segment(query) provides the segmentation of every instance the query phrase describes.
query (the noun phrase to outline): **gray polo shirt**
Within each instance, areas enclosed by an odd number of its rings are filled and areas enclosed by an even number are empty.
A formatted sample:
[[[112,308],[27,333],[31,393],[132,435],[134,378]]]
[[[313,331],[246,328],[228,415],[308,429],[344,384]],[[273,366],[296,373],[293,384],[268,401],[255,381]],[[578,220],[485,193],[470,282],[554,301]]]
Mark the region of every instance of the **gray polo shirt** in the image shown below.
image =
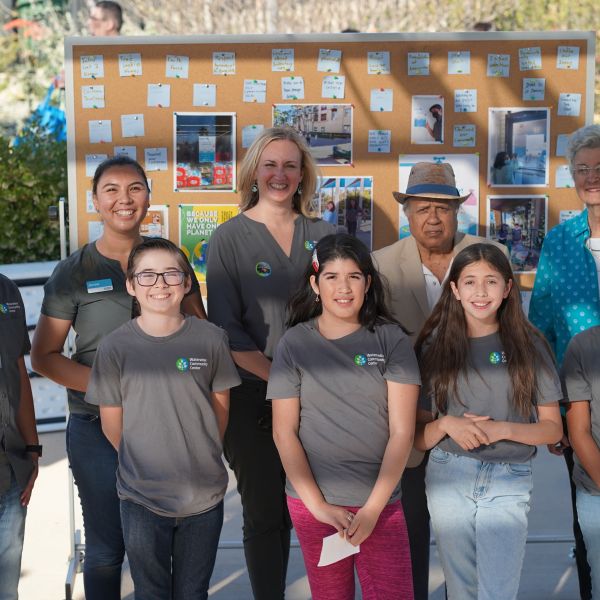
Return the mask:
[[[537,418],[533,409],[530,417],[524,417],[514,409],[511,399],[512,388],[508,371],[507,359],[498,334],[496,333],[487,336],[469,339],[469,355],[467,361],[467,371],[459,375],[457,385],[459,399],[453,396],[450,389],[447,414],[454,416],[462,416],[465,412],[488,416],[494,420],[521,423],[534,423]],[[488,462],[501,462],[520,463],[528,461],[536,452],[535,446],[512,441],[503,440],[468,451],[463,450],[454,440],[447,436],[439,442],[438,447],[448,452]],[[552,360],[541,341],[535,343],[539,352],[545,357],[544,364],[536,369],[538,396],[533,400],[536,406],[560,401],[563,397],[559,379]],[[420,408],[437,413],[433,395],[424,390],[420,399]]]
[[[221,456],[222,450],[217,423],[210,400],[210,394],[239,385],[240,380],[230,354],[226,333],[209,322],[188,316],[180,330],[166,337],[153,337],[143,332],[135,320],[128,322],[106,337],[98,347],[86,396],[87,403],[104,406],[123,406],[123,427],[117,474],[117,490],[120,498],[135,502],[160,515],[172,517],[183,517],[204,512],[215,506],[225,495],[228,478]]]
[[[367,500],[378,476],[389,437],[387,394],[387,381],[420,385],[419,370],[410,340],[397,325],[378,325],[372,333],[363,327],[348,336],[334,340],[323,338],[312,321],[292,327],[283,337],[277,348],[270,375],[267,396],[275,401],[300,397],[300,419],[299,436],[316,482],[328,503],[349,506],[363,506]],[[297,499],[297,495],[288,479],[285,492]],[[401,492],[399,483],[389,502],[400,499]]]
[[[286,305],[289,298],[301,281],[303,273],[310,262],[314,245],[324,236],[335,232],[335,227],[319,219],[310,219],[300,215],[296,219],[290,257],[286,256],[265,225],[249,218],[242,213],[218,227],[209,241],[207,267],[208,319],[227,330],[232,351],[262,351],[269,360],[273,357],[275,348],[285,330]],[[244,372],[242,376],[256,379],[254,375]]]
[[[128,294],[126,288],[126,278],[119,261],[108,258],[99,253],[94,242],[86,245],[58,264],[44,288],[45,293],[41,311],[45,316],[71,321],[76,334],[75,349],[71,359],[88,367],[92,366],[97,347],[102,338],[132,318],[133,304],[133,297]],[[85,402],[83,392],[67,389],[70,412],[79,413],[98,414],[98,408]],[[192,274],[192,294],[199,289],[196,277]]]
[[[0,274],[0,495],[9,490],[11,479],[11,467],[20,489],[25,487],[33,469],[33,463],[25,451],[25,443],[17,426],[16,419],[19,407],[21,390],[18,360],[31,349],[26,324],[24,306],[17,286],[5,276]]]
[[[562,374],[566,390],[565,402],[589,401],[591,424],[591,434],[596,444],[600,447],[600,326],[596,326],[574,336],[569,343],[564,358],[562,369]],[[600,489],[589,476],[583,467],[576,454],[574,454],[573,480],[576,486],[588,493],[594,495],[600,495]]]

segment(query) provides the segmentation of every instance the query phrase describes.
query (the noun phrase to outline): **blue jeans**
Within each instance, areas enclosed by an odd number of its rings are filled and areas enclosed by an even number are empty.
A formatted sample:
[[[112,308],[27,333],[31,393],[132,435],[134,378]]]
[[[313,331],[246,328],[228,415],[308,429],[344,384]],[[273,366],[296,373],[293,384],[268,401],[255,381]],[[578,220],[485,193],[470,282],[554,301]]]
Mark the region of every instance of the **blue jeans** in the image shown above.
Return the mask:
[[[591,568],[592,590],[592,597],[600,598],[600,559],[600,496],[590,494],[578,487],[576,491],[576,502],[578,518],[587,551],[587,561]]]
[[[446,581],[448,600],[516,600],[525,549],[532,482],[531,460],[526,463],[491,463],[452,454],[435,447],[430,454],[426,477],[426,488],[431,521]]]
[[[78,490],[82,508],[85,533],[84,587],[86,600],[120,600],[121,571],[124,555],[124,547],[116,485],[117,453],[102,432],[100,418],[94,415],[70,414],[67,430],[67,448],[68,458]]]
[[[18,600],[18,586],[21,568],[21,560],[25,526],[26,508],[21,506],[20,499],[21,492],[13,474],[11,478],[11,487],[4,494],[0,495],[0,600]]]
[[[121,511],[125,543],[135,590],[135,598],[142,600],[205,600],[208,596],[208,589],[215,562],[218,543],[223,521],[223,501],[207,512],[182,518],[160,516],[142,506],[124,499],[121,503]]]

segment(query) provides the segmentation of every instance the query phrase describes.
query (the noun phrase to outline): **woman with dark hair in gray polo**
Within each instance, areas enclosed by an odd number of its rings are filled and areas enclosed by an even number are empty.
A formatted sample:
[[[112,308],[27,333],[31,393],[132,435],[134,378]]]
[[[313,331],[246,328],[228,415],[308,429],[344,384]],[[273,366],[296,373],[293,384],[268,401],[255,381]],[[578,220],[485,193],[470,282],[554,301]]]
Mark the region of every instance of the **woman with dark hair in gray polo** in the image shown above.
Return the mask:
[[[334,227],[312,216],[311,207],[317,180],[316,165],[305,142],[293,129],[274,128],[265,131],[250,147],[240,167],[238,185],[241,195],[241,214],[220,226],[212,236],[208,247],[207,278],[209,319],[227,331],[234,360],[242,378],[242,384],[231,390],[229,423],[224,442],[225,455],[236,476],[243,506],[245,555],[254,596],[258,600],[280,600],[284,597],[291,525],[284,492],[285,476],[272,436],[270,403],[266,399],[267,382],[274,350],[285,330],[285,309],[287,301],[309,262],[316,241],[334,231]]]

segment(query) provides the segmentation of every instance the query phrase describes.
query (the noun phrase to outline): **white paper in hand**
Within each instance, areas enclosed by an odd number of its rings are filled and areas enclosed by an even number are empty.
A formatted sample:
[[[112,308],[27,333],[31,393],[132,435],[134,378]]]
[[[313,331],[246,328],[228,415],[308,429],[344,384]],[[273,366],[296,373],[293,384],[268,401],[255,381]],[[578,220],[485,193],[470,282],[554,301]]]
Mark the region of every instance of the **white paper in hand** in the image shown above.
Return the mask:
[[[337,532],[334,534],[323,538],[323,544],[318,567],[330,565],[347,557],[360,552],[360,545],[354,547],[345,537],[341,537]]]

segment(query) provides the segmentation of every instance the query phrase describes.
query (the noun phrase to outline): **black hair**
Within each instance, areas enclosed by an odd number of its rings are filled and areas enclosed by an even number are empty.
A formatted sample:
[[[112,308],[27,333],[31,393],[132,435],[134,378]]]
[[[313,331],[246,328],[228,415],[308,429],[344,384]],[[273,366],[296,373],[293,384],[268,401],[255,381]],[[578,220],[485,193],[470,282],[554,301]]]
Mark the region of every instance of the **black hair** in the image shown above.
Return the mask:
[[[126,156],[117,156],[108,159],[99,164],[94,174],[92,182],[92,191],[94,195],[96,194],[99,181],[103,174],[108,170],[114,167],[130,167],[136,171],[145,184],[147,189],[149,190],[148,180],[145,172],[142,166],[135,160]]]
[[[101,0],[94,5],[110,14],[110,15],[114,20],[116,24],[116,28],[119,33],[121,29],[123,22],[122,9],[120,5],[116,2],[112,0]]]
[[[494,169],[501,169],[506,163],[510,158],[510,156],[507,152],[503,151],[499,151],[496,155],[493,166]]]
[[[436,104],[433,105],[429,107],[429,110],[431,113],[432,109],[436,109],[443,110],[442,106],[441,105],[436,103]]]
[[[327,235],[318,242],[314,250],[312,263],[307,268],[302,278],[300,286],[290,299],[288,303],[288,317],[286,325],[291,327],[299,323],[307,321],[322,314],[322,304],[315,301],[316,297],[310,284],[310,279],[313,275],[317,283],[326,263],[338,259],[348,259],[354,261],[366,279],[370,278],[370,285],[366,293],[358,318],[361,325],[372,331],[375,325],[389,323],[401,325],[391,314],[385,303],[385,286],[383,278],[375,268],[369,250],[359,239],[344,233]]]
[[[182,271],[186,273],[186,278],[190,276],[189,262],[182,250],[169,240],[164,238],[146,238],[140,244],[133,248],[129,256],[126,273],[126,277],[128,281],[133,282],[135,270],[140,258],[145,252],[153,250],[164,250],[174,255],[177,260],[178,264]]]

